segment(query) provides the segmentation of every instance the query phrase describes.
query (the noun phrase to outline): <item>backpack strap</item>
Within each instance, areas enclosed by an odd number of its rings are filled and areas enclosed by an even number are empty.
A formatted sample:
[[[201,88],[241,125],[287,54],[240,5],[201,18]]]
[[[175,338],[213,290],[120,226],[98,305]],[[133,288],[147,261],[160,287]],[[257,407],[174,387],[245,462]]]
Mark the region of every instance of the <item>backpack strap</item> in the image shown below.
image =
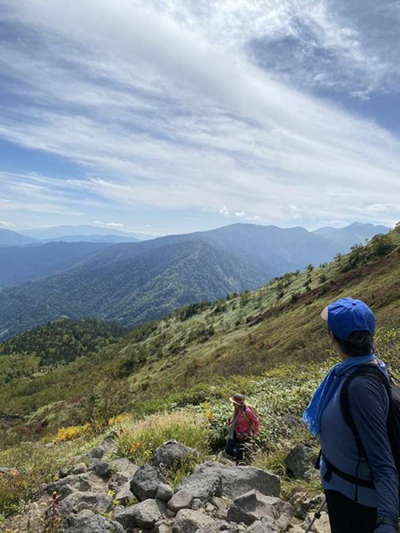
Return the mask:
[[[384,375],[376,365],[366,364],[359,367],[346,378],[342,387],[340,395],[340,401],[341,411],[345,421],[351,430],[355,440],[359,455],[366,458],[366,454],[357,428],[355,424],[351,413],[349,395],[349,389],[352,382],[356,377],[365,376],[372,376],[379,379],[386,390],[390,400],[391,396],[391,392],[389,380]]]

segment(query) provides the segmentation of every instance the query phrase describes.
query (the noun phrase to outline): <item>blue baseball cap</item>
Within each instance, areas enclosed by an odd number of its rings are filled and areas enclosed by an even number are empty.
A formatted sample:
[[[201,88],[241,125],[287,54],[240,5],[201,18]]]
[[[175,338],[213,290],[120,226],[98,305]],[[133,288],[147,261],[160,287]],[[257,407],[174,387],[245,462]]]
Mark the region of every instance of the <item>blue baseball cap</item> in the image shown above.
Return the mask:
[[[329,330],[333,332],[335,336],[342,340],[348,340],[350,334],[356,331],[366,331],[373,334],[375,330],[375,318],[374,314],[367,304],[360,300],[346,297],[338,300],[328,305],[323,311],[321,315],[327,322]]]

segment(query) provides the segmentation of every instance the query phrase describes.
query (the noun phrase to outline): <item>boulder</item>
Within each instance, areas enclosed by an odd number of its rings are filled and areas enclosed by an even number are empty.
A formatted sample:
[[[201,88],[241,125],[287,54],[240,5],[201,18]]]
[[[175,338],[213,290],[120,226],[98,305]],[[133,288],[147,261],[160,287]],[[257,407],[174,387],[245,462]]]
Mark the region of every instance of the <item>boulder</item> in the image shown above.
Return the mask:
[[[81,510],[88,509],[94,512],[101,513],[106,513],[110,511],[112,507],[112,498],[106,494],[90,492],[83,492],[75,491],[63,499],[60,504],[60,509],[63,514],[68,515],[72,513],[79,513]]]
[[[131,479],[137,471],[139,467],[135,465],[129,460],[126,458],[119,458],[113,460],[109,462],[112,472],[111,481],[117,484],[123,484]]]
[[[103,456],[112,451],[116,448],[115,434],[110,434],[96,447],[89,451],[86,455],[86,457],[99,459],[103,458]]]
[[[129,530],[137,527],[145,529],[152,529],[155,525],[164,515],[166,508],[165,504],[158,500],[148,499],[136,504],[132,505],[128,507],[123,511],[115,515],[115,518],[124,528]]]
[[[286,467],[289,474],[296,478],[303,479],[308,479],[316,460],[316,455],[311,447],[300,443],[293,448],[288,455],[285,460]]]
[[[294,513],[293,507],[289,504],[273,496],[266,496],[256,490],[252,490],[235,499],[228,511],[228,520],[239,523],[243,522],[247,525],[252,525],[255,521],[263,519],[272,520],[280,529],[286,529]]]
[[[124,506],[129,505],[129,503],[131,503],[134,498],[134,496],[130,489],[130,484],[131,483],[127,482],[125,484],[120,487],[119,488],[116,492],[114,497],[114,501],[116,501],[120,503],[120,504]]]
[[[262,519],[255,522],[247,529],[247,533],[274,533],[279,531],[273,520],[268,518],[267,518]]]
[[[75,515],[73,514],[67,517],[64,523],[64,533],[124,533],[123,527],[117,522],[104,517],[89,510],[84,510]]]
[[[197,511],[190,509],[183,509],[178,512],[172,528],[172,533],[196,533],[199,529],[204,528],[206,532],[211,532],[214,525],[214,520],[202,511]]]
[[[194,449],[186,446],[184,444],[180,443],[175,440],[171,440],[164,443],[158,448],[156,450],[154,456],[153,463],[158,466],[162,464],[167,467],[177,466],[183,463],[190,457],[197,456],[198,452]]]
[[[165,483],[165,479],[157,468],[147,464],[137,469],[130,483],[130,488],[133,494],[141,501],[148,499],[155,498],[158,487],[161,483]]]
[[[198,466],[192,474],[188,477],[178,486],[178,490],[184,490],[192,494],[194,499],[198,499],[204,502],[208,501],[213,496],[217,496],[221,495],[221,476],[219,468],[213,468],[208,466],[215,463],[205,463],[202,465]]]
[[[172,533],[172,527],[169,523],[165,523],[163,522],[159,524],[156,524],[155,528],[155,532],[158,533]]]
[[[112,468],[110,464],[110,463],[103,461],[99,459],[95,459],[92,464],[91,469],[97,476],[101,478],[106,480],[110,478],[112,473]]]
[[[65,493],[64,488],[67,486],[74,490],[83,491],[90,491],[92,487],[89,479],[86,474],[79,474],[77,475],[69,475],[58,480],[50,483],[46,485],[46,489],[49,494],[51,494],[54,492],[61,494]]]
[[[174,494],[173,490],[169,485],[165,483],[161,483],[157,488],[156,497],[158,499],[166,502],[170,500]]]
[[[190,508],[193,498],[193,494],[185,489],[181,489],[172,496],[172,497],[168,502],[168,506],[171,510],[175,511],[179,511],[181,509],[186,508]]]
[[[78,475],[87,472],[87,467],[85,463],[82,462],[75,465],[64,467],[60,470],[58,474],[60,478],[66,477],[70,475]]]
[[[211,502],[215,508],[215,517],[221,520],[226,520],[227,518],[227,510],[228,510],[226,502],[223,498],[217,497],[212,497]]]
[[[280,492],[280,481],[279,477],[267,471],[253,467],[247,466],[238,466],[224,465],[220,463],[210,462],[206,462],[196,468],[194,472],[179,485],[178,490],[183,489],[193,494],[193,498],[198,498],[204,502],[209,500],[212,496],[224,496],[232,499],[254,489],[268,496],[278,496]]]
[[[230,467],[228,466],[221,469],[221,491],[223,496],[233,499],[253,489],[254,489],[267,496],[279,496],[280,492],[280,478],[276,475],[272,473],[255,467],[247,466]]]

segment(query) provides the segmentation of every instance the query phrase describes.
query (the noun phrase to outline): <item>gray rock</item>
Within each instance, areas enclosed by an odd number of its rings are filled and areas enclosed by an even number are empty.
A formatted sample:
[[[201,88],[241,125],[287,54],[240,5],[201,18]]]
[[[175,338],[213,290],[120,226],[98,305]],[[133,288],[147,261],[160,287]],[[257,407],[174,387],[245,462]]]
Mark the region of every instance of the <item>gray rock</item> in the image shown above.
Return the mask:
[[[116,492],[114,497],[114,501],[118,501],[121,505],[125,506],[130,504],[134,498],[134,496],[130,489],[130,484],[131,483],[127,482],[119,488]]]
[[[156,494],[156,498],[163,501],[168,501],[173,497],[174,493],[173,489],[168,484],[162,483],[158,486]]]
[[[76,491],[63,499],[60,504],[60,509],[63,514],[68,514],[80,512],[81,510],[88,509],[94,512],[101,513],[105,513],[110,511],[112,507],[112,498],[106,494],[89,492],[82,492]]]
[[[211,514],[216,510],[215,506],[210,503],[207,503],[205,506],[205,511],[210,514]]]
[[[64,524],[64,533],[124,533],[124,529],[118,522],[105,518],[98,514],[96,514],[89,510],[84,510],[75,515],[73,514],[67,517]]]
[[[112,468],[110,464],[110,463],[97,459],[95,459],[91,467],[91,470],[98,476],[103,479],[109,479],[111,476],[112,472]]]
[[[123,511],[115,515],[115,519],[126,529],[132,529],[136,527],[147,529],[153,528],[157,521],[161,519],[165,513],[166,507],[164,503],[158,500],[148,499],[136,504],[128,507]]]
[[[191,509],[183,509],[178,512],[175,521],[172,528],[172,533],[196,533],[200,528],[205,528],[205,532],[206,531],[210,532],[214,526],[214,520],[207,515],[201,511],[195,511]]]
[[[105,438],[101,443],[101,444],[87,453],[87,457],[99,459],[103,458],[103,456],[112,451],[116,448],[115,434],[111,434]]]
[[[189,457],[193,457],[198,455],[198,453],[195,449],[188,447],[183,444],[178,442],[175,440],[171,440],[164,443],[158,448],[156,449],[153,462],[158,466],[162,464],[168,467],[176,466],[181,464],[185,462]]]
[[[274,533],[279,531],[273,520],[268,518],[264,518],[264,519],[254,522],[247,530],[248,533]]]
[[[228,510],[227,505],[224,499],[217,497],[212,497],[211,502],[215,508],[215,517],[221,520],[226,520],[227,518],[227,512]]]
[[[156,533],[172,533],[172,526],[169,522],[163,521],[160,523],[156,524],[154,528],[155,532]]]
[[[280,492],[280,481],[279,477],[269,472],[254,467],[246,466],[233,466],[212,462],[206,462],[196,468],[194,472],[179,485],[178,489],[184,489],[192,493],[194,498],[198,498],[204,502],[208,501],[213,496],[225,496],[232,499],[254,489],[266,495],[278,496]]]
[[[283,501],[276,497],[270,496],[266,496],[255,490],[251,490],[245,494],[235,499],[228,511],[228,520],[239,523],[242,522],[249,525],[258,520],[265,519],[270,519],[274,521],[280,529],[286,529],[290,521],[294,514],[294,508],[288,503]]]
[[[147,464],[137,469],[130,483],[130,488],[133,494],[141,501],[152,498],[155,498],[158,487],[161,483],[165,483],[165,479],[156,467]]]
[[[113,460],[109,462],[112,472],[111,481],[116,484],[122,485],[131,479],[137,471],[139,467],[135,465],[129,460],[126,458],[119,458]]]
[[[289,453],[285,460],[286,467],[289,474],[296,478],[304,479],[308,479],[310,476],[310,472],[312,469],[316,459],[316,455],[311,447],[304,444],[297,444]]]
[[[199,509],[203,506],[203,502],[199,499],[198,498],[194,498],[192,502],[191,508],[194,510],[198,510]]]
[[[178,490],[185,490],[193,495],[193,498],[206,502],[213,496],[217,496],[221,495],[221,478],[220,469],[210,467],[209,464],[215,464],[213,463],[205,463],[194,469],[196,470],[178,486]]]
[[[257,468],[249,466],[239,466],[237,467],[225,467],[221,469],[221,492],[223,496],[233,499],[253,489],[257,490],[267,496],[279,496],[280,492],[280,478],[273,473]]]
[[[175,493],[172,497],[168,502],[168,506],[171,510],[175,511],[179,511],[181,509],[186,508],[190,508],[193,498],[193,494],[186,490],[182,489]]]
[[[65,467],[60,470],[58,475],[61,478],[71,475],[78,475],[87,472],[87,467],[85,463],[82,462],[75,465]]]
[[[50,483],[46,485],[46,491],[51,494],[55,492],[62,494],[69,491],[64,489],[64,487],[68,486],[72,489],[80,491],[90,491],[92,487],[87,475],[85,474],[80,474],[78,475],[70,475],[62,478],[56,481]]]

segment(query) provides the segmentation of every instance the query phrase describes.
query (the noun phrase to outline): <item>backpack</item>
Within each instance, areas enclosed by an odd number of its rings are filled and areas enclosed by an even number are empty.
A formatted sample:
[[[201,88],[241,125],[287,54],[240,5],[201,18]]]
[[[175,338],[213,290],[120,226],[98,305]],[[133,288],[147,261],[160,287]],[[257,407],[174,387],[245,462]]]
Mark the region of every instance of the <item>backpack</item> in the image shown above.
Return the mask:
[[[254,416],[255,416],[256,420],[251,420],[247,415],[245,411],[244,410],[244,415],[247,419],[250,425],[252,432],[253,436],[257,435],[259,433],[260,429],[260,422],[259,417],[254,407],[252,406],[247,405],[247,409],[251,409],[250,410]]]
[[[349,399],[349,388],[351,383],[356,377],[363,376],[373,376],[379,379],[384,386],[389,397],[389,408],[387,424],[389,439],[396,468],[400,473],[400,387],[396,385],[391,376],[389,379],[374,365],[361,365],[346,378],[341,391],[340,402],[342,414],[345,421],[352,431],[358,451],[359,457],[366,457],[366,455],[361,439],[351,414]],[[324,477],[328,482],[332,472],[344,479],[358,486],[370,488],[374,488],[374,484],[373,480],[365,480],[351,475],[341,471],[336,467],[324,456],[323,457],[328,471]]]

